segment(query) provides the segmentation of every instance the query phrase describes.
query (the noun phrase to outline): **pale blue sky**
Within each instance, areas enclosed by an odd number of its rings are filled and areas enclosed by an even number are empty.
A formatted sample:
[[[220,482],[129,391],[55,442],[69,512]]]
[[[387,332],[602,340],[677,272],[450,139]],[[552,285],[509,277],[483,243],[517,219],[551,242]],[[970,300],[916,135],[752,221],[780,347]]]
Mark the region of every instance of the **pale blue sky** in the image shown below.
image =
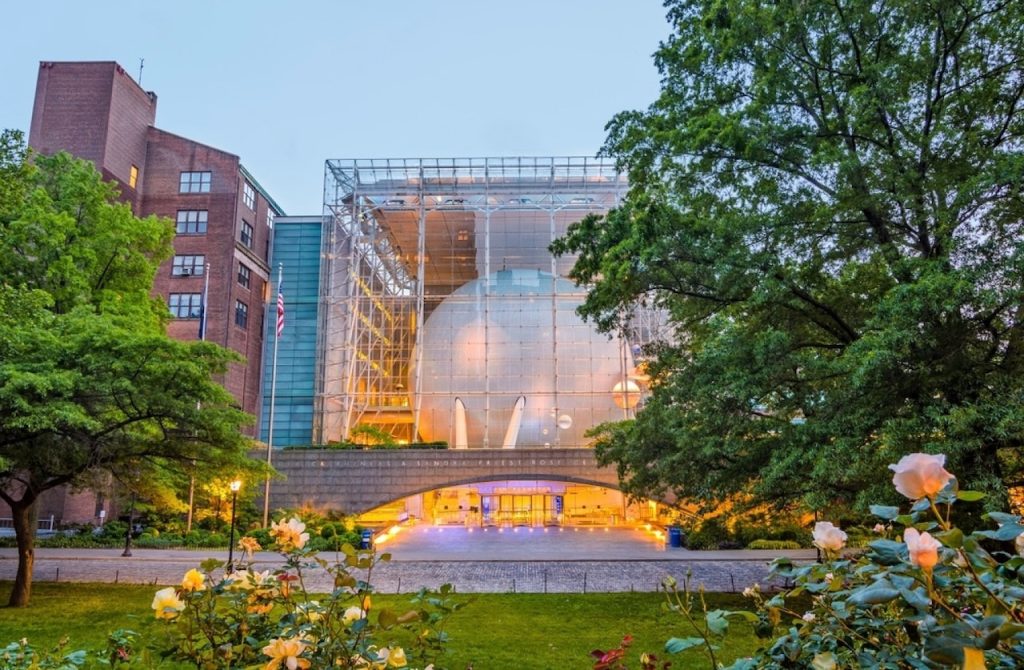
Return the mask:
[[[658,94],[658,76],[650,56],[670,31],[658,0],[497,0],[249,2],[196,1],[130,2],[45,0],[9,3],[3,11],[6,27],[0,47],[0,128],[28,129],[39,60],[116,60],[137,78],[139,57],[145,57],[142,86],[158,93],[157,126],[237,154],[289,214],[316,213],[321,209],[323,161],[328,158],[548,155],[594,155],[604,140],[604,125],[617,111],[646,107]]]

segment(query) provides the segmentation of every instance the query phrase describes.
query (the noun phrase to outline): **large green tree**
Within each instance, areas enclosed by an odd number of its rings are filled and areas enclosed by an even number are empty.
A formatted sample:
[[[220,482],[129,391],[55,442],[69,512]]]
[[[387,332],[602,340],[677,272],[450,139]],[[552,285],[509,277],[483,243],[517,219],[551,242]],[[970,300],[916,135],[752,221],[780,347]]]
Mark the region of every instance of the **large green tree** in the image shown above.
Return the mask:
[[[0,325],[0,498],[11,507],[19,552],[18,572],[9,604],[23,606],[30,601],[37,502],[41,493],[59,486],[86,484],[97,472],[132,480],[155,479],[161,471],[195,463],[213,468],[243,467],[248,441],[238,430],[249,417],[233,407],[231,396],[213,380],[235,356],[208,342],[176,342],[165,335],[166,305],[149,296],[156,268],[171,252],[172,223],[155,217],[136,218],[90,163],[62,154],[52,156],[30,155],[19,133],[7,131],[0,138]]]
[[[552,247],[558,253],[578,255],[572,277],[592,286],[582,312],[608,331],[625,327],[633,305],[645,301],[665,311],[673,333],[650,351],[653,393],[634,422],[606,427],[598,444],[602,460],[617,463],[627,489],[641,496],[672,490],[685,498],[712,501],[738,492],[781,504],[802,499],[816,506],[884,497],[878,473],[908,451],[945,452],[964,485],[1005,494],[1006,485],[1022,484],[1024,245],[1024,3],[1019,0],[779,0],[670,0],[666,5],[673,32],[655,53],[663,84],[660,96],[646,111],[623,112],[610,121],[605,153],[616,158],[631,182],[624,204],[604,218],[585,219]]]

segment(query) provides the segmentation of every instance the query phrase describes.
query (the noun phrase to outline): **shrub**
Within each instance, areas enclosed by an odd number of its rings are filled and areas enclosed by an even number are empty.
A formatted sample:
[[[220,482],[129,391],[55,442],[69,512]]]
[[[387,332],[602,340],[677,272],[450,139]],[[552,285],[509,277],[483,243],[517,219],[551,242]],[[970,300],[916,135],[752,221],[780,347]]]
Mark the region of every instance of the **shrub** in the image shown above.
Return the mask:
[[[686,537],[686,545],[688,549],[697,550],[710,550],[722,548],[723,543],[730,543],[735,541],[732,535],[720,518],[715,517],[705,520],[697,530]]]
[[[748,543],[747,548],[753,550],[782,550],[801,549],[800,543],[790,540],[780,540],[758,539]]]
[[[459,607],[451,601],[452,588],[446,584],[436,591],[421,590],[402,611],[374,607],[371,579],[374,568],[391,556],[342,546],[342,558],[331,564],[312,551],[304,523],[295,518],[273,524],[271,541],[283,555],[283,566],[275,570],[254,571],[251,551],[244,551],[237,571],[226,572],[223,561],[209,560],[184,575],[180,586],[157,590],[152,605],[157,619],[167,626],[147,641],[128,629],[112,632],[104,651],[68,651],[66,638],[50,650],[36,650],[25,639],[0,649],[0,668],[16,670],[72,670],[83,667],[158,667],[158,661],[171,660],[196,668],[384,669],[433,668],[432,660],[442,653],[447,637],[444,628],[447,616]],[[335,590],[318,600],[312,600],[304,588],[304,576],[317,565],[332,574]],[[254,549],[251,536],[244,536],[239,544]],[[151,542],[166,538],[148,537]]]

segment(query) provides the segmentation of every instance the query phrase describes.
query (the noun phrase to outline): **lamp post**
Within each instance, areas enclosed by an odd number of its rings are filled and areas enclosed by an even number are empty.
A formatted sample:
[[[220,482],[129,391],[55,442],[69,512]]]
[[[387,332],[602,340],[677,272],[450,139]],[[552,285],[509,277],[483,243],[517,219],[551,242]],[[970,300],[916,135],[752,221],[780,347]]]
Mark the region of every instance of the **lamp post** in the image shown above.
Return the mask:
[[[235,522],[236,510],[237,494],[241,486],[241,480],[235,480],[230,483],[230,488],[232,492],[231,513],[229,540],[229,552],[227,566],[227,573],[234,572],[233,559],[234,538],[235,530]]]
[[[129,510],[128,528],[127,529],[125,539],[125,547],[121,557],[132,557],[132,538],[134,522],[134,514],[135,494],[133,491],[131,499]]]

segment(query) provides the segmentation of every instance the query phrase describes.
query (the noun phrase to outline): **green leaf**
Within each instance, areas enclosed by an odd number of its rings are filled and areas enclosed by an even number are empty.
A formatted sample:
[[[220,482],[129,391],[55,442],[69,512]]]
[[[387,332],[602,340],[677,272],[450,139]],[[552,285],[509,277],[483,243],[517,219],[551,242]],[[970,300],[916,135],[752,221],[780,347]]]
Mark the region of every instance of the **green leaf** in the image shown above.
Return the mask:
[[[894,506],[870,505],[870,512],[874,515],[884,520],[889,521],[896,519],[899,514],[899,508]]]
[[[905,544],[886,539],[871,541],[868,546],[869,547],[868,556],[872,561],[881,565],[890,566],[900,564],[904,562],[906,554],[906,548]]]
[[[900,596],[900,591],[890,586],[875,583],[854,591],[846,601],[861,607],[867,607],[889,602]]]
[[[729,612],[722,610],[713,610],[706,614],[705,619],[709,630],[713,635],[720,636],[724,636],[728,630],[729,624],[727,616]]]
[[[383,628],[387,629],[396,625],[399,621],[399,617],[394,612],[389,609],[381,609],[378,614],[378,624]]]
[[[958,549],[963,546],[964,538],[963,532],[958,528],[950,528],[950,530],[934,533],[934,537],[940,541],[947,547],[954,549]]]
[[[689,637],[687,638],[670,638],[665,645],[665,650],[669,653],[674,654],[704,644],[704,640],[699,637]]]
[[[931,601],[924,588],[920,587],[914,589],[900,588],[899,592],[903,599],[907,604],[921,612],[927,611],[931,605]]]
[[[984,492],[967,490],[961,490],[957,492],[957,498],[962,501],[969,502],[979,501],[983,499],[987,496]]]
[[[225,561],[213,558],[204,559],[200,564],[200,570],[205,573],[211,573],[225,565]]]

